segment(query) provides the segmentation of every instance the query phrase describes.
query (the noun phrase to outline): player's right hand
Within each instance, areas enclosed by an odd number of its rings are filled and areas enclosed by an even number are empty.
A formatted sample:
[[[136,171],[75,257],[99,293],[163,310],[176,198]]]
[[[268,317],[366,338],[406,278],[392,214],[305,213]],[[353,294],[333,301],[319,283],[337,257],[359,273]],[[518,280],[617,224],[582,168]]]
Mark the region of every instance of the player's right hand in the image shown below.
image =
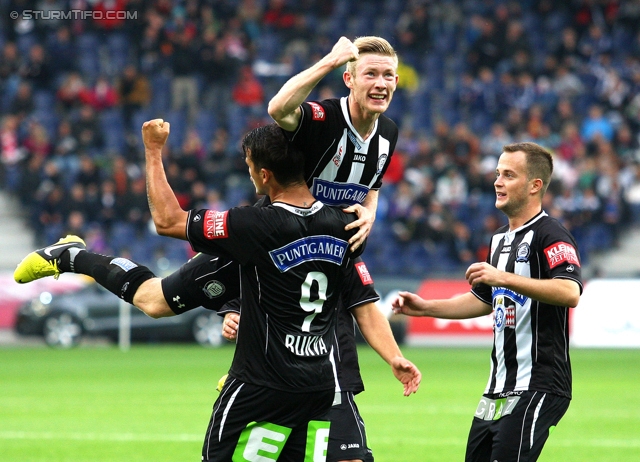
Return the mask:
[[[238,313],[233,312],[225,313],[222,329],[222,334],[225,339],[229,341],[235,341],[237,338],[237,332],[239,324],[240,316]]]
[[[162,149],[166,142],[170,132],[170,124],[162,119],[154,119],[143,123],[142,129],[142,136],[144,145],[146,149]]]
[[[394,314],[403,314],[411,316],[424,316],[420,304],[425,301],[419,296],[413,293],[404,291],[399,291],[396,299],[392,303],[392,307]]]
[[[330,52],[330,56],[334,58],[334,68],[337,68],[345,64],[350,61],[358,59],[359,55],[358,48],[354,45],[352,41],[347,38],[343,36],[336,43]]]

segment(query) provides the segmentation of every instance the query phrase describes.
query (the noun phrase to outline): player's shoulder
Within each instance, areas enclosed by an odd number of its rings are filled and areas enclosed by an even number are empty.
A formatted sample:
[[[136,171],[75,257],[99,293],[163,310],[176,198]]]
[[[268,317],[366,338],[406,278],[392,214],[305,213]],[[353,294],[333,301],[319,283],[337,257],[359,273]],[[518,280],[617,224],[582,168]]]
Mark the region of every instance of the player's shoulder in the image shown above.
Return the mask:
[[[396,133],[398,132],[398,128],[396,123],[390,118],[384,114],[379,115],[379,122],[378,122],[380,127],[392,131]]]
[[[549,233],[551,233],[571,235],[569,230],[556,218],[545,214],[545,215],[540,218],[536,224],[537,232],[542,235]]]

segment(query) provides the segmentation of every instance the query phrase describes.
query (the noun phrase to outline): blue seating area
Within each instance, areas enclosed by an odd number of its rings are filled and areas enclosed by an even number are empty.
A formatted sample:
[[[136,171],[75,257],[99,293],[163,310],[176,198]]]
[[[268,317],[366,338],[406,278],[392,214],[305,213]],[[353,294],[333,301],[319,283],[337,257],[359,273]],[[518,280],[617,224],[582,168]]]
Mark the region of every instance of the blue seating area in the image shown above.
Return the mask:
[[[578,240],[584,262],[595,253],[614,246],[625,228],[640,222],[640,21],[630,9],[609,10],[607,2],[549,2],[543,15],[535,2],[468,1],[416,2],[405,0],[287,2],[277,11],[270,2],[257,1],[258,16],[243,16],[243,1],[209,2],[214,14],[204,14],[205,4],[187,15],[177,3],[167,9],[156,3],[136,3],[137,19],[109,23],[61,21],[54,28],[36,22],[31,29],[9,20],[0,27],[0,117],[3,140],[0,186],[20,198],[43,244],[68,231],[87,233],[111,253],[128,252],[143,263],[162,258],[178,266],[191,252],[184,244],[159,237],[129,217],[132,185],[144,170],[139,126],[156,116],[172,122],[166,163],[183,201],[207,205],[203,198],[192,197],[191,182],[202,181],[208,191],[218,191],[226,208],[256,200],[240,156],[239,141],[247,129],[270,120],[265,111],[269,100],[288,78],[308,67],[328,52],[340,36],[382,35],[392,43],[405,70],[387,115],[400,127],[394,172],[385,177],[378,214],[364,257],[373,275],[460,274],[472,258],[481,259],[488,243],[481,240],[505,220],[495,209],[491,173],[503,144],[531,139],[554,152],[556,169],[544,209],[564,223]],[[263,96],[249,101],[237,97],[239,71],[250,67]],[[320,98],[320,89],[341,96],[348,94],[338,70],[325,78],[309,99]],[[462,194],[454,199],[446,175],[453,168],[461,178]],[[612,137],[584,135],[588,123],[608,128]],[[85,205],[71,197],[71,189],[80,182]],[[207,61],[219,44],[223,50],[219,61]],[[194,157],[199,162],[195,178],[188,171]],[[495,57],[486,53],[487,45],[499,44]],[[216,40],[207,43],[206,32],[214,30]],[[17,97],[24,82],[28,87],[26,97]],[[563,197],[567,193],[576,200],[570,203]]]

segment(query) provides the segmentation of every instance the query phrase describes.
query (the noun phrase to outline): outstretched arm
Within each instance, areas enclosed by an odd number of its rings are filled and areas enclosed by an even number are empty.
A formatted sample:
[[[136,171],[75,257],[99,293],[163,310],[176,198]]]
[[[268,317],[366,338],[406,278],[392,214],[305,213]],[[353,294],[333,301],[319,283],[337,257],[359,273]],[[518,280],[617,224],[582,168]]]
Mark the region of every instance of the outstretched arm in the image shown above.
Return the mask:
[[[394,375],[404,386],[404,395],[408,396],[418,390],[421,379],[421,374],[418,368],[410,361],[404,358],[394,338],[388,321],[373,301],[359,306],[351,310],[365,339],[369,344],[391,367]]]
[[[186,228],[188,213],[182,209],[166,177],[162,159],[162,150],[170,133],[170,124],[159,118],[143,123],[142,132],[143,143],[145,147],[147,194],[151,214],[158,234],[186,240]]]
[[[280,127],[288,131],[293,131],[298,127],[301,116],[300,104],[305,101],[315,86],[329,73],[350,61],[358,58],[358,49],[347,37],[341,37],[330,52],[314,65],[288,80],[271,100],[268,106],[268,113]]]
[[[449,299],[431,300],[426,300],[415,294],[408,292],[400,291],[397,299],[392,303],[393,309],[396,314],[400,313],[412,316],[426,316],[445,319],[465,319],[477,317],[492,313],[492,306],[483,302],[470,292]]]

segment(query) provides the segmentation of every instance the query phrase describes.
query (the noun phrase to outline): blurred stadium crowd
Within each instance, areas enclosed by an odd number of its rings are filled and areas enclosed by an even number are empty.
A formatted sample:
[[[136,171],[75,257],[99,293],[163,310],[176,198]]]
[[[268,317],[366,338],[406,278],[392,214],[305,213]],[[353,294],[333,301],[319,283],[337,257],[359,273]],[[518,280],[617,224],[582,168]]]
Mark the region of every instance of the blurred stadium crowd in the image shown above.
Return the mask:
[[[175,267],[188,257],[190,250],[181,242],[160,238],[150,230],[140,135],[142,121],[159,116],[172,123],[166,165],[169,178],[184,208],[203,207],[222,209],[256,200],[238,144],[246,129],[269,122],[266,104],[287,79],[324,56],[340,36],[380,35],[390,40],[400,54],[399,86],[387,115],[400,126],[400,140],[381,192],[377,218],[364,258],[373,274],[420,275],[457,272],[486,255],[489,236],[505,221],[494,208],[493,177],[503,144],[527,139],[544,145],[555,153],[555,174],[544,209],[564,222],[579,242],[584,262],[597,251],[615,246],[624,227],[640,221],[640,1],[590,0],[557,1],[439,0],[39,0],[0,0],[0,85],[1,187],[18,197],[41,244],[53,242],[67,232],[82,234],[94,252],[124,254],[152,266],[160,260]],[[325,78],[310,97],[317,99],[347,94],[339,71]]]

